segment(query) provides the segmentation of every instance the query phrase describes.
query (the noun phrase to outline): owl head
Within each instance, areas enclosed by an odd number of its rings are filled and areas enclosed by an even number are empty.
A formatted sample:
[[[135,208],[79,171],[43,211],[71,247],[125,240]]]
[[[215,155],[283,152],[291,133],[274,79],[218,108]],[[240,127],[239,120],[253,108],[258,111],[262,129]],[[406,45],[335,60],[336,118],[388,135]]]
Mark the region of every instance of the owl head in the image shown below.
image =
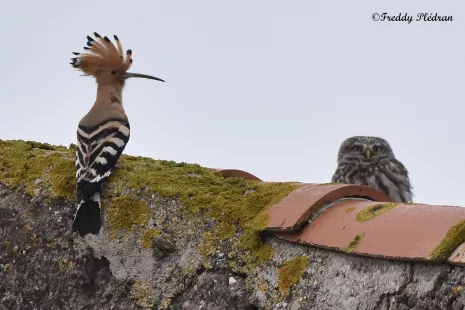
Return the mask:
[[[354,136],[347,139],[341,144],[338,155],[338,164],[345,162],[353,162],[355,161],[365,163],[376,163],[384,159],[391,159],[395,158],[392,150],[388,142],[382,138],[370,136]]]

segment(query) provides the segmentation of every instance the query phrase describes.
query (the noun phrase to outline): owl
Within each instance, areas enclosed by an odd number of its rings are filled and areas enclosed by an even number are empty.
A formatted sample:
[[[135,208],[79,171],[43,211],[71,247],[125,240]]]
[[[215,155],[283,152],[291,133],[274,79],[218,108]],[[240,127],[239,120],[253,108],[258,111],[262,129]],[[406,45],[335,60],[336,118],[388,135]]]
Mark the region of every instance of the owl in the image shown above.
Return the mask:
[[[389,196],[395,202],[412,202],[412,188],[407,170],[401,162],[395,158],[394,154],[388,142],[382,138],[369,136],[355,136],[345,140],[340,147],[337,160],[338,166],[332,178],[333,183],[357,184],[364,185],[380,190]]]

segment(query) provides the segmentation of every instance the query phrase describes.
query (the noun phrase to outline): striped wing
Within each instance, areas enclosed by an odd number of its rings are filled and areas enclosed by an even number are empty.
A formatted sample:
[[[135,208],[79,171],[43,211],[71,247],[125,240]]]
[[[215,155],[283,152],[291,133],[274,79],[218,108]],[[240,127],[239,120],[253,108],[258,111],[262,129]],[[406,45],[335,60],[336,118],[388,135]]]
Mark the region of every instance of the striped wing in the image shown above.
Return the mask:
[[[130,127],[128,121],[116,119],[111,119],[91,128],[87,128],[79,125],[77,133],[76,172],[76,176],[77,182],[94,183],[100,183],[100,181],[109,176],[111,172],[129,140],[130,134]]]

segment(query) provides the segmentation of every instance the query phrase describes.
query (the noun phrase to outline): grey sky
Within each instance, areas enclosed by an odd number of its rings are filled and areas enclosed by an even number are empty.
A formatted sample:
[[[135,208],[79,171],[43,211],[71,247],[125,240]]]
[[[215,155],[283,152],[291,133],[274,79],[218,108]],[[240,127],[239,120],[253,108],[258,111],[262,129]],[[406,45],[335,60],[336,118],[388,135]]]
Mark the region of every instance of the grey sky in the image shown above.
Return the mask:
[[[465,161],[464,82],[465,62],[464,1],[384,1],[279,1],[275,0],[233,1],[118,1],[0,1],[1,89],[0,139],[25,139],[67,145],[75,142],[77,123],[94,103],[96,83],[72,69],[68,63],[73,51],[81,52],[88,34],[118,35],[125,49],[132,48],[134,61],[131,71],[155,75],[168,81],[164,83],[140,79],[128,81],[123,100],[131,125],[131,139],[124,153],[161,159],[199,163],[203,166],[244,169],[267,181],[328,182],[336,167],[336,154],[343,139],[353,135],[378,135],[389,141],[396,155],[409,169],[417,203],[465,205]],[[454,16],[454,22],[375,22],[370,18],[374,12],[391,14],[428,12]]]

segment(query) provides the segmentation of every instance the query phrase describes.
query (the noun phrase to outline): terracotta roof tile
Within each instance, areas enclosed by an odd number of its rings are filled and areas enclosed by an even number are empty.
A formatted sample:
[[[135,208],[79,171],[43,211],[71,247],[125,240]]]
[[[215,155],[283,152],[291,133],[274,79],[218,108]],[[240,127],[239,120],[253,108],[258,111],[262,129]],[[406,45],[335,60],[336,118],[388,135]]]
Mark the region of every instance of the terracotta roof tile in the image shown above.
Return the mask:
[[[302,187],[295,190],[278,203],[265,211],[269,216],[269,222],[266,230],[271,231],[292,231],[298,229],[305,221],[309,219],[311,215],[317,212],[323,207],[342,198],[349,197],[363,197],[377,201],[391,201],[389,197],[380,191],[369,187],[357,185],[343,184],[307,184]]]
[[[269,216],[268,227],[264,230],[289,241],[360,255],[402,260],[433,261],[446,261],[451,264],[465,265],[465,232],[465,208],[449,206],[438,206],[423,204],[404,204],[392,203],[389,197],[380,191],[369,187],[350,184],[303,184],[300,188],[296,189],[278,203],[263,212]],[[234,169],[216,169],[218,173],[226,177],[236,177],[248,180],[263,181],[246,171]]]
[[[310,224],[304,227],[300,232],[292,234],[286,233],[275,233],[280,237],[291,241],[363,255],[404,260],[424,260],[445,261],[458,244],[444,243],[445,237],[453,226],[465,219],[465,209],[458,207],[439,206],[411,204],[378,203],[373,201],[343,200],[325,211]],[[461,264],[465,263],[465,248],[462,244],[455,254],[450,255],[449,262]]]
[[[447,261],[452,264],[456,265],[460,265],[465,266],[465,243],[462,243],[457,247],[449,257]]]
[[[261,181],[262,180],[250,173],[242,170],[234,169],[214,169],[218,171],[216,172],[222,175],[224,178],[231,177],[241,178],[247,180]]]

